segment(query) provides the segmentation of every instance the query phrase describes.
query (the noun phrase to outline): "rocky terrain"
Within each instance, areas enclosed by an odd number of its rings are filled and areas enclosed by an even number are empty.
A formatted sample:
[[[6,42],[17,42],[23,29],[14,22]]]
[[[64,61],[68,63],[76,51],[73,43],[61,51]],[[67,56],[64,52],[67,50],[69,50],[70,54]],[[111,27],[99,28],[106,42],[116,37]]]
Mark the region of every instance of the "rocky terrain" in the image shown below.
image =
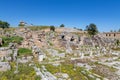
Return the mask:
[[[107,38],[101,34],[98,34],[92,37],[88,36],[87,32],[74,29],[66,28],[58,28],[54,31],[49,30],[49,28],[38,30],[33,30],[30,28],[15,28],[17,29],[6,31],[6,32],[2,30],[0,32],[0,62],[0,80],[120,80],[120,44],[116,44],[117,39],[111,38]]]

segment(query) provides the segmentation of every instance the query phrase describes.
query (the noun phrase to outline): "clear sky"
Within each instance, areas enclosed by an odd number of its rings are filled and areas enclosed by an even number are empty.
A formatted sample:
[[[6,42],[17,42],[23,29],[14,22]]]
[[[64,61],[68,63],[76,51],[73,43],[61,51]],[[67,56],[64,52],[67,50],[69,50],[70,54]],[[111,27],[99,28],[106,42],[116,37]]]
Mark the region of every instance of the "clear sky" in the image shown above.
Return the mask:
[[[0,20],[6,21],[10,23],[11,26],[18,26],[19,22],[22,20],[28,23],[28,24],[41,25],[53,25],[58,26],[63,23],[67,27],[75,27],[85,29],[86,25],[88,25],[91,23],[92,23],[96,24],[99,30],[99,31],[104,32],[102,31],[118,30],[120,27],[120,0],[0,0]]]

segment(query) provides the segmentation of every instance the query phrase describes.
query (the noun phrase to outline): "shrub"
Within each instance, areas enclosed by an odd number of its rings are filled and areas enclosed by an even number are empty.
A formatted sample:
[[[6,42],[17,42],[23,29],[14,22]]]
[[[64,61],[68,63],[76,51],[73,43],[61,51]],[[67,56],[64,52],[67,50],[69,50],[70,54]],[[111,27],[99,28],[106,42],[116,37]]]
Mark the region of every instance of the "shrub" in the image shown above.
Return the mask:
[[[55,31],[55,27],[54,26],[50,26],[50,31]]]

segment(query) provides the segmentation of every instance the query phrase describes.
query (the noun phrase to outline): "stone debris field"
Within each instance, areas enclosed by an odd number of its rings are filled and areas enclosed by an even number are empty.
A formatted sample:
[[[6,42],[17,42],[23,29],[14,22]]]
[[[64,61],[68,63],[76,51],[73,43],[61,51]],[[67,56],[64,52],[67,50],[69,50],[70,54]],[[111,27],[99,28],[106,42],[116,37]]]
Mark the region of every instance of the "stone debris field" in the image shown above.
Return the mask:
[[[117,38],[109,38],[103,35],[103,33],[98,33],[98,34],[91,37],[84,31],[80,31],[75,29],[63,28],[56,28],[55,32],[48,29],[34,30],[33,30],[29,28],[25,27],[26,28],[17,28],[13,31],[0,31],[0,80],[120,80],[120,41],[118,44],[117,42],[120,38],[116,39]],[[24,69],[25,67],[31,68],[23,75],[22,76],[22,72],[28,69]]]

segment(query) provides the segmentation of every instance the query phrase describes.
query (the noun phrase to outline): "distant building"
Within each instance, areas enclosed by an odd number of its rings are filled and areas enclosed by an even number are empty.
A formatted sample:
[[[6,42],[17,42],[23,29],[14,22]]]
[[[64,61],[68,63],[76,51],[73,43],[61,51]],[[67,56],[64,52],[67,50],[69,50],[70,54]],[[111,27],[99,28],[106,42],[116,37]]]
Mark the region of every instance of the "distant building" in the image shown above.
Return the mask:
[[[21,25],[25,25],[25,22],[21,21],[20,22]]]
[[[27,24],[23,21],[20,21],[18,26],[23,27]]]
[[[120,39],[120,32],[104,32],[102,35],[107,38],[109,38]]]

